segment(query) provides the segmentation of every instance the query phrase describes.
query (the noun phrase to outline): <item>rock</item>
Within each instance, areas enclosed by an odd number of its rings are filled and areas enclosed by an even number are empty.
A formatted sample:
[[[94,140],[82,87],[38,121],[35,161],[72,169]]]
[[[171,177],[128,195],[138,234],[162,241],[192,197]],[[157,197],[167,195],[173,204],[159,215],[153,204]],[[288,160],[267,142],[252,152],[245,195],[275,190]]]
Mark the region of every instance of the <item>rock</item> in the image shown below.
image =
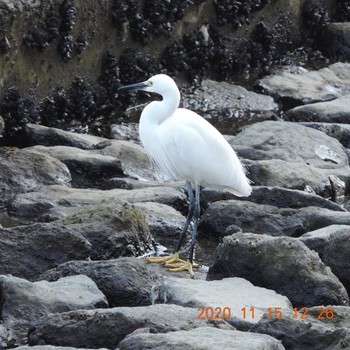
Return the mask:
[[[223,238],[223,243],[219,244],[215,254],[216,258],[214,264],[209,268],[208,279],[220,279],[226,277],[243,277],[255,285],[274,290],[278,293],[287,296],[294,306],[307,307],[318,305],[349,305],[349,297],[344,287],[333,273],[320,259],[318,254],[308,249],[302,242],[297,239],[286,237],[280,237],[276,238],[265,235],[259,235],[251,233],[237,233]]]
[[[284,69],[273,75],[267,76],[259,80],[257,84],[263,93],[273,96],[284,104],[288,106],[294,107],[298,105],[332,100],[336,98],[350,93],[350,84],[349,63],[335,63],[328,67],[313,71],[308,71],[307,69],[299,67],[291,69],[290,68]]]
[[[152,165],[146,153],[142,147],[132,142],[123,140],[111,140],[104,138],[86,134],[82,134],[69,132],[58,129],[31,124],[27,124],[25,130],[31,146],[39,145],[46,146],[65,146],[79,148],[85,150],[89,150],[88,154],[92,157],[97,155],[101,156],[117,158],[116,163],[120,162],[122,168],[123,174],[135,178],[145,180],[155,180],[166,178],[157,168]],[[111,159],[102,157],[106,160]],[[60,148],[56,149],[57,153]],[[83,152],[80,154],[87,154]]]
[[[329,136],[337,139],[344,147],[349,148],[350,148],[350,125],[345,124],[333,123],[324,123],[306,122],[300,123],[305,126],[310,127],[323,132]]]
[[[0,347],[1,349],[5,349],[8,347],[10,348],[16,345],[16,341],[14,333],[10,330],[6,329],[1,323],[0,328]]]
[[[97,204],[84,206],[76,209],[74,213],[63,219],[61,223],[82,234],[91,244],[91,249],[90,258],[93,260],[104,260],[116,258],[123,256],[138,256],[143,255],[153,249],[155,244],[149,230],[147,223],[143,214],[137,207],[117,198],[109,198]]]
[[[67,347],[47,345],[39,345],[37,346],[24,346],[16,347],[16,349],[21,350],[77,350],[77,348]],[[93,350],[91,349],[81,348],[78,350]],[[106,350],[108,349],[100,348],[96,350]]]
[[[284,349],[281,343],[272,337],[264,335],[238,331],[226,330],[205,327],[201,327],[188,331],[179,331],[162,334],[139,334],[128,337],[120,343],[119,349],[124,350],[159,349],[159,350],[172,349],[182,349],[207,350],[217,348],[219,343],[220,348],[227,349],[267,350],[280,350]]]
[[[121,306],[137,306],[150,305],[152,300],[151,293],[152,288],[159,280],[161,276],[151,270],[146,262],[140,259],[126,257],[104,261],[72,261],[62,264],[56,268],[44,273],[41,278],[51,281],[56,280],[62,277],[80,274],[86,275],[94,281],[107,298],[110,307]]]
[[[0,274],[9,274],[31,280],[35,279],[42,273],[61,264],[70,260],[74,260],[87,259],[90,254],[91,244],[75,230],[69,227],[55,223],[42,223],[23,226],[18,226],[11,228],[0,228]]]
[[[167,277],[162,280],[161,284],[154,287],[154,297],[156,302],[161,302],[189,307],[196,308],[197,312],[197,318],[203,320],[220,319],[225,320],[240,330],[248,330],[251,326],[259,321],[263,315],[273,305],[282,310],[288,309],[292,310],[292,305],[286,297],[279,295],[274,291],[259,287],[254,286],[248,281],[241,278],[227,278],[217,281],[194,280],[171,277]]]
[[[32,124],[28,123],[24,128],[27,140],[30,146],[38,145],[47,146],[67,146],[79,148],[84,149],[91,149],[95,145],[108,139],[87,134],[74,133],[51,127],[47,127],[40,125]]]
[[[348,181],[350,174],[347,155],[342,145],[336,140],[319,131],[289,122],[264,121],[247,127],[235,137],[229,138],[229,142],[242,158],[249,159],[249,177],[255,185],[266,186],[276,186],[302,190],[308,188],[325,197],[331,196],[333,192],[330,176],[338,176],[344,183]]]
[[[251,181],[259,185],[283,187],[311,192],[338,202],[342,201],[345,195],[346,184],[348,177],[348,171],[347,167],[333,171],[337,173],[337,175],[331,174],[332,170],[324,169],[318,169],[311,166],[305,165],[299,163],[283,161],[283,160],[275,159],[271,160],[254,161],[249,165],[250,177]],[[340,191],[334,187],[334,182],[332,178],[338,179],[335,181],[341,183]],[[328,154],[332,151],[326,146],[321,151],[325,150],[324,155]]]
[[[299,238],[308,248],[317,252],[324,263],[331,268],[332,272],[336,275],[350,294],[349,256],[350,242],[350,226],[346,225],[332,225],[307,233]]]
[[[343,61],[348,59],[350,55],[350,22],[340,22],[338,23],[327,23],[322,29],[317,36],[318,46],[322,46],[322,52],[324,52],[327,56],[340,61]]]
[[[314,130],[295,123],[280,121],[266,121],[254,124],[247,127],[239,134],[234,137],[228,137],[228,141],[237,151],[242,158],[253,160],[266,160],[277,159],[295,163],[308,164],[314,167],[322,169],[335,169],[343,167],[347,165],[347,157],[341,144],[336,140],[317,130]],[[334,153],[337,157],[331,162],[326,162],[315,153],[315,149],[322,145],[327,145]]]
[[[208,232],[211,236],[215,236],[219,237],[223,235],[228,227],[233,224],[241,228],[243,232],[251,232],[271,235],[272,236],[285,236],[298,237],[307,232],[322,228],[333,224],[344,225],[350,225],[350,217],[348,212],[344,211],[337,211],[321,208],[311,206],[298,209],[288,208],[280,208],[272,205],[258,204],[242,200],[228,200],[226,201],[220,201],[210,204],[200,219],[199,228],[201,232]]]
[[[145,216],[151,233],[156,239],[160,244],[165,245],[171,242],[177,241],[177,240],[186,220],[186,219],[180,212],[169,206],[164,204],[153,202],[145,202],[141,203],[135,203],[135,206],[143,212]]]
[[[336,123],[341,123],[350,124],[350,95],[346,95],[335,99],[331,101],[314,103],[296,107],[287,111],[286,114],[286,120],[292,121],[305,122],[313,122]]]
[[[76,147],[62,146],[49,147],[41,146],[36,146],[28,148],[31,150],[49,155],[59,160],[67,166],[70,172],[72,179],[72,186],[82,188],[86,187],[91,188],[101,188],[109,178],[116,176],[122,176],[124,175],[121,163],[117,158],[110,156],[106,156],[87,150],[82,150]]]
[[[183,103],[184,107],[193,110],[203,117],[208,119],[219,129],[225,130],[228,134],[236,133],[237,125],[241,126],[253,122],[269,119],[279,110],[277,105],[270,96],[258,94],[247,90],[241,86],[230,84],[226,82],[218,82],[210,80],[204,80],[199,88],[194,91],[193,94],[186,95],[183,99]]]
[[[1,275],[0,278],[1,312],[2,320],[4,326],[14,332],[16,340],[19,344],[24,344],[25,340],[24,337],[31,325],[45,315],[57,312],[62,312],[80,309],[93,309],[97,307],[107,307],[107,302],[105,297],[90,278],[82,275],[62,278],[54,282],[40,281],[32,283],[24,279]]]
[[[207,208],[209,204],[220,200],[230,200],[232,199],[252,202],[257,204],[270,205],[280,208],[288,208],[297,209],[312,206],[338,211],[346,211],[342,206],[327,199],[321,197],[315,194],[299,190],[293,190],[279,187],[265,186],[254,186],[252,194],[248,197],[237,197],[228,192],[217,191],[208,189],[203,189],[201,192],[201,204],[203,209]]]
[[[102,155],[115,157],[121,161],[122,166],[124,174],[131,177],[142,181],[147,180],[155,181],[168,179],[160,169],[152,164],[144,148],[132,142],[128,141],[124,141],[110,140],[106,146],[102,148],[94,150],[96,153]]]
[[[0,138],[2,133],[3,133],[5,126],[5,124],[3,119],[0,115]]]
[[[139,134],[138,129],[138,123],[128,122],[129,123],[125,123],[115,124],[111,126],[111,134],[113,138],[113,139],[127,141],[132,141],[138,144],[140,144]],[[137,117],[141,114],[139,113],[138,112]]]
[[[107,190],[116,188],[123,189],[127,189],[129,190],[134,189],[138,189],[150,187],[163,187],[165,186],[169,187],[173,187],[177,189],[182,190],[186,188],[185,181],[171,182],[167,181],[166,183],[163,181],[142,181],[131,178],[123,177],[125,178],[121,178],[115,177],[117,178],[112,178],[107,181],[103,189]]]
[[[61,162],[51,156],[36,152],[23,149],[24,150],[6,151],[0,154],[0,190],[1,196],[0,203],[6,203],[7,201],[18,193],[30,192],[36,190],[42,185],[48,185],[57,184],[66,185],[71,181],[71,177],[68,168]]]
[[[29,220],[33,219],[50,221],[64,218],[65,216],[73,214],[77,207],[87,205],[94,205],[110,198],[118,198],[132,203],[153,201],[172,206],[176,209],[181,210],[187,205],[187,197],[183,192],[171,187],[154,187],[132,190],[127,190],[115,189],[106,191],[94,189],[81,189],[71,188],[64,186],[42,186],[38,192],[34,192],[18,195],[10,202],[8,210],[12,216]]]
[[[103,310],[82,310],[58,314],[51,314],[41,319],[29,333],[29,345],[44,344],[71,346],[79,348],[84,347],[98,348],[103,347],[111,349],[115,349],[122,340],[129,334],[140,329],[147,329],[154,333],[166,333],[181,330],[189,330],[202,326],[215,327],[228,330],[234,330],[224,320],[203,320],[198,320],[196,310],[175,305],[154,305],[145,307],[120,307]]]
[[[283,318],[271,318],[265,315],[264,318],[251,328],[250,332],[267,334],[282,341],[282,343],[286,349],[295,350],[303,349],[308,350],[318,349],[327,350],[339,350],[346,349],[350,341],[349,317],[350,311],[350,307],[338,306],[317,306],[310,308],[302,308],[299,313],[294,312],[289,314],[285,313]]]

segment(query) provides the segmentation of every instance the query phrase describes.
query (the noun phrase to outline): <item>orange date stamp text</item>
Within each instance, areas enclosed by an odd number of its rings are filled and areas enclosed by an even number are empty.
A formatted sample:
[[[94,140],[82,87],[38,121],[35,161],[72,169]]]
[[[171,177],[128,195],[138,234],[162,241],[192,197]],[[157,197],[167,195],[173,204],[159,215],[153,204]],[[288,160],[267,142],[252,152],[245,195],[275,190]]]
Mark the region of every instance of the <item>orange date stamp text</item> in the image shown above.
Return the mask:
[[[236,318],[251,319],[262,318],[262,316],[256,316],[256,308],[252,307],[243,307],[237,310],[229,307],[203,307],[201,306],[197,308],[198,312],[197,319],[204,320],[218,319],[216,320]],[[330,307],[325,307],[321,306],[317,308],[317,312],[313,310],[312,314],[309,313],[309,309],[307,307],[297,308],[293,308],[293,318],[306,320],[304,319],[312,318],[322,320],[330,320],[335,316],[334,312],[334,308]],[[280,307],[267,307],[264,311],[268,318],[273,319],[279,319],[283,318],[283,309]],[[261,315],[261,309],[259,309],[260,313]]]

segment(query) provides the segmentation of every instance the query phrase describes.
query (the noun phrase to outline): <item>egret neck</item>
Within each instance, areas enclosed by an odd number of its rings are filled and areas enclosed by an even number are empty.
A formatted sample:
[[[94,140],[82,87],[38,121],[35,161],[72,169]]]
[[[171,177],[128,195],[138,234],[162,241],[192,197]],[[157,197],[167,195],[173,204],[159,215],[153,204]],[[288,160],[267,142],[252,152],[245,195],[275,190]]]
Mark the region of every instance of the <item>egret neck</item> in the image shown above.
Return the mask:
[[[178,107],[180,102],[180,93],[178,89],[176,89],[176,94],[174,90],[170,91],[166,91],[162,93],[163,100],[159,101],[154,101],[148,104],[144,109],[141,115],[139,123],[139,132],[140,138],[145,148],[147,149],[147,144],[153,144],[155,135],[157,128],[162,122],[171,117]]]

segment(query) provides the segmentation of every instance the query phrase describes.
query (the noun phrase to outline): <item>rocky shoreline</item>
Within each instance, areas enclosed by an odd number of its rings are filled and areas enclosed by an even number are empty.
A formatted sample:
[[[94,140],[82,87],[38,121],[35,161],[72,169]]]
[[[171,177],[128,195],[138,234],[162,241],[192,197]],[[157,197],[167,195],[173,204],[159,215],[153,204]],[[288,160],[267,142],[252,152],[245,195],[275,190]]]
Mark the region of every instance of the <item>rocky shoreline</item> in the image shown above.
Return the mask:
[[[350,222],[348,196],[350,180],[348,126],[344,102],[350,91],[350,64],[338,63],[318,71],[283,71],[259,80],[259,87],[278,101],[294,101],[301,106],[288,109],[283,120],[270,117],[280,108],[271,97],[245,91],[240,104],[241,132],[227,138],[246,166],[253,183],[253,194],[247,198],[236,198],[228,193],[204,189],[202,193],[202,216],[199,226],[200,235],[197,250],[197,261],[204,265],[197,270],[195,281],[181,273],[171,273],[161,266],[146,263],[143,257],[159,249],[158,242],[172,250],[183,223],[187,208],[187,196],[182,182],[168,182],[150,163],[135,134],[130,140],[115,140],[27,123],[24,129],[28,146],[22,149],[0,148],[0,170],[2,225],[0,229],[0,291],[1,301],[0,347],[24,349],[115,349],[176,348],[213,349],[220,343],[223,348],[253,349],[343,349],[350,344],[349,294],[350,288],[349,263]],[[227,111],[225,123],[230,123],[238,105],[228,97],[243,88],[232,85],[207,81],[199,90],[183,98],[192,108],[205,115],[218,106]],[[221,97],[209,92],[216,89]]]
[[[350,233],[349,197],[350,179],[350,63],[350,1],[280,0],[192,0],[161,1],[155,0],[44,0],[38,1],[0,0],[0,61],[2,69],[0,99],[0,349],[44,350],[105,349],[247,349],[338,350],[350,347],[349,265]],[[249,171],[254,190],[249,198],[237,198],[228,193],[203,188],[201,198],[202,209],[195,260],[203,265],[195,271],[196,280],[183,273],[170,273],[162,266],[147,263],[143,257],[158,252],[171,252],[184,222],[188,205],[184,182],[170,182],[152,165],[140,144],[137,131],[138,116],[150,97],[143,94],[117,94],[120,85],[144,80],[160,72],[173,76],[181,88],[182,106],[195,111],[215,125],[225,136]],[[187,257],[188,238],[181,255]]]

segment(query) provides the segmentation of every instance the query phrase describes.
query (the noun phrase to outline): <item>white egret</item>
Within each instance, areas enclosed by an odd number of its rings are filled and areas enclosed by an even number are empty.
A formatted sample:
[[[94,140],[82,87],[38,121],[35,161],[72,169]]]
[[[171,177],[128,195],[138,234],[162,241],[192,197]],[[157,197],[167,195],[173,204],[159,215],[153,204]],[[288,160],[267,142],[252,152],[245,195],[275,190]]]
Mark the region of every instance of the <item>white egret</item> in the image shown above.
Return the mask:
[[[189,201],[189,212],[174,254],[169,257],[149,257],[148,262],[164,262],[166,266],[171,267],[170,271],[188,270],[193,278],[193,272],[192,267],[199,267],[192,262],[197,232],[198,221],[200,214],[200,186],[205,186],[216,189],[224,189],[238,196],[249,196],[252,190],[250,183],[246,176],[245,171],[235,152],[219,131],[203,118],[194,112],[183,108],[179,108],[180,92],[174,80],[165,74],[158,74],[143,82],[123,86],[118,90],[142,90],[159,94],[163,97],[162,101],[154,101],[147,105],[142,112],[139,124],[139,133],[142,144],[152,160],[171,178],[179,180],[185,180],[187,185]],[[189,262],[179,259],[179,252],[189,225],[193,219],[192,236],[190,247]]]

